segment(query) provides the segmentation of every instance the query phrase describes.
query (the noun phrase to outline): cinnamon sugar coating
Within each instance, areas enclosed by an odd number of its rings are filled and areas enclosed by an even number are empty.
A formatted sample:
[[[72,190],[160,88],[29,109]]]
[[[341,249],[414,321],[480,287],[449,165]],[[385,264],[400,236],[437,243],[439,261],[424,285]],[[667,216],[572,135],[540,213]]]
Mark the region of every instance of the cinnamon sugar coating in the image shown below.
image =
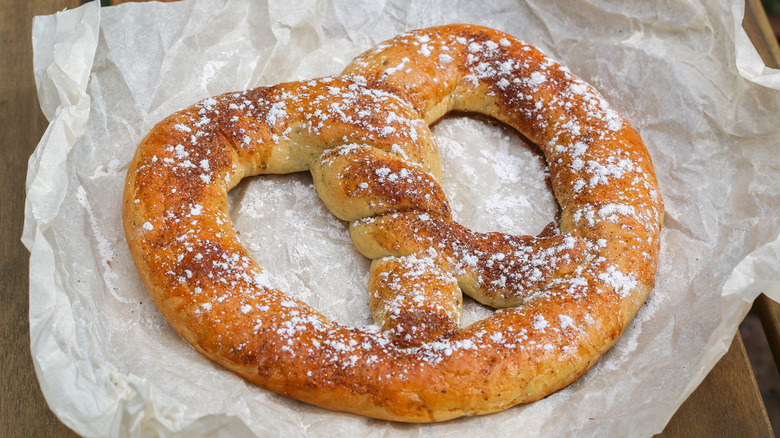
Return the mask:
[[[167,322],[198,351],[248,380],[276,392],[323,407],[396,421],[427,422],[490,413],[539,399],[573,382],[613,345],[651,291],[658,260],[663,205],[648,152],[632,126],[606,103],[597,91],[533,47],[512,36],[479,26],[451,25],[404,33],[357,57],[341,75],[220,95],[175,113],[156,125],[140,144],[127,175],[123,214],[127,241],[142,280]],[[317,311],[275,289],[239,241],[228,216],[227,192],[246,176],[311,170],[318,193],[334,214],[348,222],[357,249],[373,260],[370,284],[371,309],[380,327],[349,327],[327,319]],[[475,233],[452,221],[448,203],[438,183],[441,173],[439,158],[428,125],[450,111],[474,112],[496,119],[521,133],[540,148],[549,166],[552,189],[561,208],[560,229],[543,237]],[[461,291],[498,310],[485,320],[460,328]]]

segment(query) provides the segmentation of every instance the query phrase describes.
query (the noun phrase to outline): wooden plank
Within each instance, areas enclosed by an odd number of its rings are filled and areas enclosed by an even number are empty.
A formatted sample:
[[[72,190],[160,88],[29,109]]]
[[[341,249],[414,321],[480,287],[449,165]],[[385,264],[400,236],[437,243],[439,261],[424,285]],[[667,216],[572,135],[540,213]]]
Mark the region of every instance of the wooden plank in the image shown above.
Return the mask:
[[[742,339],[737,333],[727,353],[716,365],[700,385],[683,404],[658,437],[668,438],[685,437],[735,437],[739,436],[761,438],[773,438],[774,434],[744,348]]]
[[[4,2],[0,16],[0,53],[4,54],[0,67],[0,143],[0,189],[3,194],[3,206],[0,210],[0,226],[6,236],[0,240],[0,259],[2,263],[0,274],[0,318],[3,334],[0,338],[0,389],[0,398],[0,428],[2,436],[60,437],[77,436],[61,423],[48,408],[40,390],[31,359],[28,314],[28,264],[29,254],[20,241],[22,230],[24,206],[24,184],[28,159],[48,124],[39,108],[33,77],[31,33],[33,16],[53,13],[68,7],[73,8],[80,4],[75,0],[37,0],[18,2]]]
[[[780,373],[780,304],[770,299],[766,296],[762,294],[758,298],[754,304],[760,319],[771,352],[774,359],[775,365]]]
[[[0,18],[0,50],[7,62],[0,63],[0,141],[6,147],[0,148],[1,157],[0,188],[5,195],[4,209],[0,209],[0,223],[10,239],[0,240],[0,252],[3,264],[0,274],[0,316],[5,336],[0,337],[0,353],[4,359],[0,364],[1,399],[0,408],[0,423],[3,436],[76,436],[56,418],[46,405],[39,388],[30,356],[28,309],[28,253],[18,240],[22,229],[25,179],[27,160],[46,127],[46,122],[39,109],[32,76],[31,17],[78,6],[79,0],[37,0],[32,2],[8,2]],[[737,337],[728,352],[674,417],[661,436],[772,436],[766,413],[756,399],[760,400],[741,340]],[[766,33],[760,19],[746,13],[746,21],[753,20],[749,35]],[[780,60],[780,51],[758,49],[761,54]],[[760,0],[748,0],[748,9],[751,3],[760,5]]]
[[[761,4],[761,0],[747,0],[745,7],[745,15],[743,21],[743,27],[766,65],[772,68],[780,68],[780,47],[776,39],[768,18]]]
[[[780,47],[769,20],[764,11],[760,0],[746,0],[745,17],[743,21],[743,26],[748,36],[753,43],[767,67],[780,69]],[[780,305],[762,294],[754,301],[754,308],[758,314],[777,369],[780,373]]]

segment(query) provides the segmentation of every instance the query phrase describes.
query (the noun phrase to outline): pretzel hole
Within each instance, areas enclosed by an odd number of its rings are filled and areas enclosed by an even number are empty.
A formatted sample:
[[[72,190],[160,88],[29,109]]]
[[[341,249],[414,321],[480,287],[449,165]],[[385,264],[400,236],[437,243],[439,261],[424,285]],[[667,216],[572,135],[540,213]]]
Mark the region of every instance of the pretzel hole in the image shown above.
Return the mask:
[[[453,218],[462,225],[479,232],[500,232],[515,235],[539,235],[549,231],[550,225],[556,223],[560,208],[555,199],[549,183],[549,171],[545,160],[538,148],[523,138],[513,129],[492,119],[472,114],[451,113],[435,123],[432,129],[438,145],[443,168],[442,187],[450,203]],[[492,314],[494,309],[483,305],[468,296],[464,296],[461,326],[465,327]]]
[[[309,171],[288,175],[265,175],[244,179],[229,194],[230,216],[243,244],[279,289],[319,310],[326,316],[339,322],[356,326],[373,325],[366,290],[368,282],[370,261],[356,251],[347,230],[347,223],[336,218],[321,201],[314,188]],[[443,170],[442,186],[453,210],[453,217],[465,226],[480,232],[496,231],[517,235],[537,235],[556,218],[558,206],[549,188],[547,166],[537,149],[525,142],[512,130],[500,124],[474,117],[447,117],[436,123],[433,131],[439,146]],[[494,310],[464,296],[461,327],[488,317]]]
[[[263,175],[244,179],[228,193],[231,220],[244,246],[263,269],[276,287],[292,297],[302,300],[332,320],[355,326],[367,326],[372,324],[366,290],[370,261],[356,251],[347,230],[347,223],[336,218],[321,201],[314,188],[311,176],[307,171],[285,175]]]
[[[500,232],[517,235],[538,235],[558,216],[559,207],[551,190],[549,172],[545,159],[537,147],[523,138],[513,129],[492,119],[476,115],[455,113],[438,120],[433,128],[442,161],[443,177],[442,185],[452,208],[454,218],[463,225],[477,232]]]

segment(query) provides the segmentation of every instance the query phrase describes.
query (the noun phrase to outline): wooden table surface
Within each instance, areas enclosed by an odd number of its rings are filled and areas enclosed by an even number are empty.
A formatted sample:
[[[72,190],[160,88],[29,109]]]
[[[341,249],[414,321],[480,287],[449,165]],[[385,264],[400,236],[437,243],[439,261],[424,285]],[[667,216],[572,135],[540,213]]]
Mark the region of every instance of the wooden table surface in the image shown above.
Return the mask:
[[[32,72],[31,20],[33,16],[49,14],[79,5],[79,0],[42,0],[15,2],[4,0],[0,17],[0,55],[4,59],[0,64],[0,148],[1,157],[0,187],[3,197],[3,207],[0,211],[0,223],[6,236],[0,243],[2,254],[2,273],[0,279],[0,308],[3,334],[0,338],[0,437],[67,437],[76,435],[59,421],[48,408],[40,390],[31,360],[28,317],[28,253],[21,243],[24,205],[24,186],[28,159],[48,124],[39,108]],[[737,334],[728,352],[673,417],[661,436],[668,437],[700,437],[731,436],[774,437],[773,432],[740,336]],[[780,52],[772,36],[759,0],[748,0],[744,25],[768,65],[778,67]],[[776,322],[778,313],[776,303],[767,303],[768,318]]]

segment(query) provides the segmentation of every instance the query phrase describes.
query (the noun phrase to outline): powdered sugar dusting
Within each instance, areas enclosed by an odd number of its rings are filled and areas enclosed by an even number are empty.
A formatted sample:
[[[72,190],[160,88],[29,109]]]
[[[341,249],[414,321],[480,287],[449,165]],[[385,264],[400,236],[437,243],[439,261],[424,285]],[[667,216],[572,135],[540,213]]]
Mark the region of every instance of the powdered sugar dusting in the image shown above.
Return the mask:
[[[398,37],[413,47],[403,58],[386,62],[370,81],[360,74],[288,84],[213,97],[176,115],[170,141],[142,155],[138,167],[131,169],[139,179],[168,181],[148,189],[130,207],[149,215],[137,222],[138,239],[149,248],[170,247],[176,258],[160,260],[155,268],[167,286],[190,303],[182,306],[195,323],[228,327],[202,348],[228,353],[238,360],[272,357],[270,374],[294,365],[301,367],[300,381],[337,386],[342,375],[361,376],[368,365],[401,359],[408,367],[384,367],[375,381],[411,382],[421,370],[434,370],[465,355],[512,360],[518,354],[536,354],[552,358],[576,344],[585,326],[603,323],[592,315],[567,312],[555,315],[545,314],[543,303],[557,303],[564,307],[600,292],[625,300],[647,283],[631,266],[607,259],[615,247],[612,233],[630,238],[618,225],[629,220],[639,223],[637,229],[657,230],[661,209],[652,204],[653,189],[643,159],[620,141],[627,124],[594,89],[517,39],[466,32],[442,38],[435,34],[411,32]],[[230,194],[231,211],[206,200],[224,193],[247,174],[290,173],[329,163],[315,161],[324,150],[333,149],[333,157],[345,157],[366,145],[379,145],[403,164],[374,167],[369,180],[354,183],[355,194],[369,191],[376,182],[393,188],[421,169],[433,175],[436,163],[428,162],[430,134],[414,108],[402,100],[403,90],[390,91],[366,88],[366,84],[413,72],[423,62],[442,69],[457,59],[465,63],[460,91],[486,93],[501,110],[494,115],[509,123],[515,118],[534,122],[527,137],[539,143],[551,170],[540,164],[535,168],[537,188],[544,193],[548,175],[564,208],[561,222],[582,235],[547,229],[543,238],[474,232],[449,221],[446,209],[389,211],[351,222],[352,234],[374,229],[394,230],[384,237],[414,236],[405,243],[390,246],[400,251],[412,247],[413,255],[397,254],[412,285],[404,299],[421,305],[431,298],[427,291],[417,289],[413,280],[435,274],[442,284],[457,285],[491,306],[511,298],[530,305],[492,311],[485,320],[465,322],[469,325],[414,348],[400,349],[364,313],[336,324],[329,317],[343,318],[340,308],[367,308],[363,291],[368,262],[350,249],[348,226],[332,217],[319,203],[308,176],[263,178],[268,199],[243,184]],[[517,184],[522,178],[511,159],[479,158],[479,148],[471,161],[488,161],[497,180]],[[334,305],[311,290],[325,286],[325,277],[342,279],[330,289],[359,289],[355,295],[350,290]],[[521,203],[497,192],[484,197],[484,209],[500,209]],[[628,187],[606,201],[595,202],[590,196],[611,186]],[[489,226],[512,228],[521,222],[509,212]],[[291,239],[258,241],[258,236],[295,235],[292,240],[315,242],[313,246],[290,244]],[[342,263],[332,263],[343,259],[360,273],[343,283]],[[465,181],[482,179],[481,174],[464,167],[458,178]],[[385,303],[388,315],[404,312],[400,300]],[[658,242],[651,236],[642,242],[628,241],[619,244],[652,246]],[[625,148],[604,153],[604,142],[614,142]],[[555,212],[545,211],[540,220],[556,223]],[[344,248],[321,247],[325,236]],[[234,163],[235,156],[248,157],[243,169]],[[328,261],[314,268],[308,263],[317,257]],[[576,175],[570,184],[561,182],[561,174]],[[546,117],[552,107],[565,117]],[[296,292],[284,295],[274,283]],[[382,45],[369,53],[381,54]]]

